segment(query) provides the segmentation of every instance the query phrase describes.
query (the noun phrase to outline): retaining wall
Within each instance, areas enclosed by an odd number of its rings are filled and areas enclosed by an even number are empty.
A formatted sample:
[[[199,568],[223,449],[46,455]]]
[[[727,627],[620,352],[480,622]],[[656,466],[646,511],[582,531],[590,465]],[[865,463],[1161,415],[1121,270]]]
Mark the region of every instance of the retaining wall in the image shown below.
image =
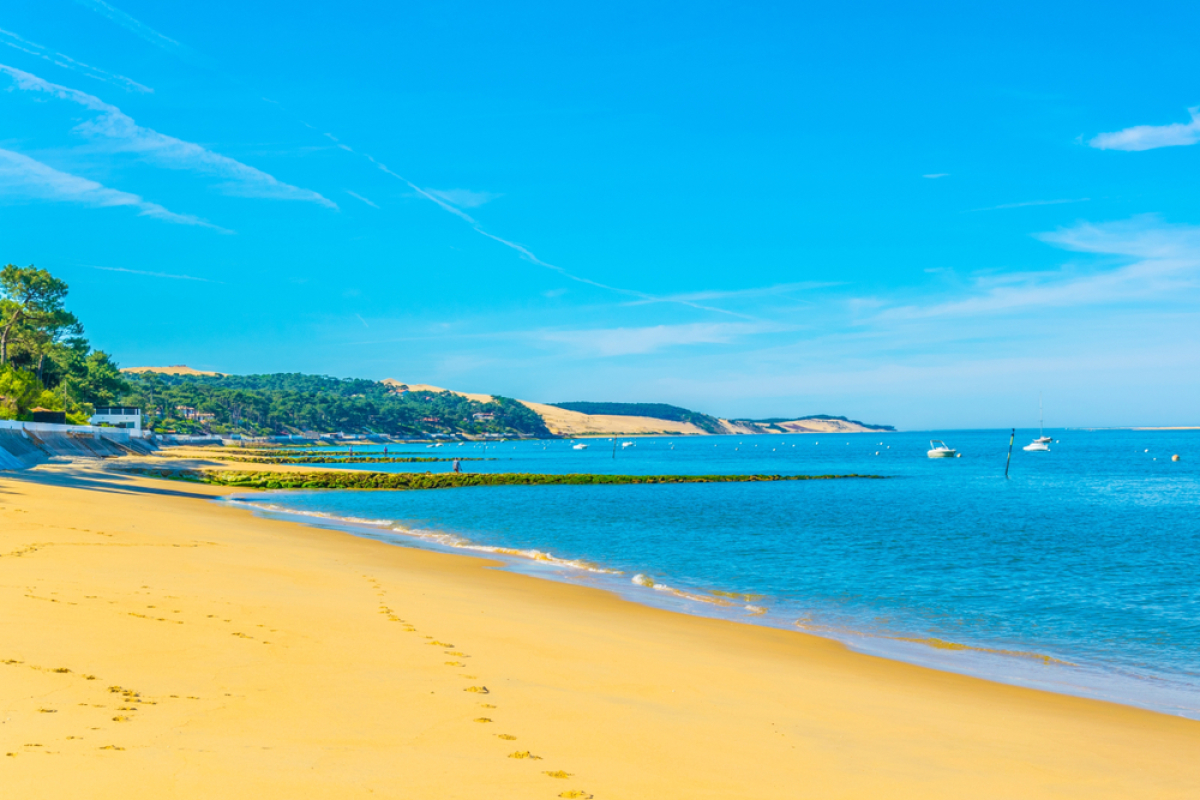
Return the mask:
[[[0,420],[0,470],[27,469],[57,456],[93,458],[105,458],[133,454],[147,454],[157,449],[152,439],[144,433],[128,429],[107,428],[94,426],[64,425]]]

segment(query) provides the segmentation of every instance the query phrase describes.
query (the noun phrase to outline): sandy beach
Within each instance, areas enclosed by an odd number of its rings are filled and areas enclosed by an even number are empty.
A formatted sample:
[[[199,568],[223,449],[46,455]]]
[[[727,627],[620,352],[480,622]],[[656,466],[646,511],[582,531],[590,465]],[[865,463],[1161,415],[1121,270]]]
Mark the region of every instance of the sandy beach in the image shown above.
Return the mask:
[[[1128,707],[1018,688],[854,653],[837,643],[804,634],[695,617],[635,605],[602,591],[505,573],[487,559],[425,552],[265,518],[211,501],[228,489],[136,477],[76,464],[0,474],[0,754],[0,783],[6,796],[26,798],[558,798],[1194,798],[1200,778],[1200,723]]]

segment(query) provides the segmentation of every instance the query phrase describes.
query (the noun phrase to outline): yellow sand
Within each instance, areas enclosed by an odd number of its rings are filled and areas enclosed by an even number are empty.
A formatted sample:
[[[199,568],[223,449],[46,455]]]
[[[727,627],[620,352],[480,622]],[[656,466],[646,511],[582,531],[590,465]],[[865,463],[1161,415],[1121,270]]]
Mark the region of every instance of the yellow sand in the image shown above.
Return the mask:
[[[0,794],[15,798],[599,798],[1194,798],[1200,785],[1200,723],[1110,704],[1015,688],[851,653],[836,643],[797,633],[684,616],[625,603],[607,592],[502,573],[482,559],[427,553],[295,524],[262,520],[209,501],[217,489],[64,466],[0,476]]]

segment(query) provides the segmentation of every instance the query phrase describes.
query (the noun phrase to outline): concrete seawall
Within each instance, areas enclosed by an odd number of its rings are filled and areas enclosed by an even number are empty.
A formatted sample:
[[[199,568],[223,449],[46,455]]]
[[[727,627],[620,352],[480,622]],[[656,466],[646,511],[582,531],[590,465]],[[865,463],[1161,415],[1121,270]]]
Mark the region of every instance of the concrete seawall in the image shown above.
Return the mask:
[[[61,425],[0,420],[0,470],[28,469],[57,456],[67,457],[106,458],[134,454],[147,454],[157,449],[152,440],[130,430],[89,426]]]

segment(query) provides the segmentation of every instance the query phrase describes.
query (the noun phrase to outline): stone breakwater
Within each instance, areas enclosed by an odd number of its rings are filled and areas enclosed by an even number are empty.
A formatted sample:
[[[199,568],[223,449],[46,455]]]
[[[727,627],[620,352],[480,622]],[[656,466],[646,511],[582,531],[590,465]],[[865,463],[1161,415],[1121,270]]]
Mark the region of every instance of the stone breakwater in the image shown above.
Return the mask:
[[[812,480],[856,479],[883,479],[883,476],[862,474],[828,475],[628,475],[582,474],[493,473],[481,474],[431,473],[317,472],[231,471],[136,468],[126,471],[141,475],[194,481],[237,488],[256,489],[379,489],[402,490],[457,488],[479,486],[532,485],[603,485],[774,482]]]

